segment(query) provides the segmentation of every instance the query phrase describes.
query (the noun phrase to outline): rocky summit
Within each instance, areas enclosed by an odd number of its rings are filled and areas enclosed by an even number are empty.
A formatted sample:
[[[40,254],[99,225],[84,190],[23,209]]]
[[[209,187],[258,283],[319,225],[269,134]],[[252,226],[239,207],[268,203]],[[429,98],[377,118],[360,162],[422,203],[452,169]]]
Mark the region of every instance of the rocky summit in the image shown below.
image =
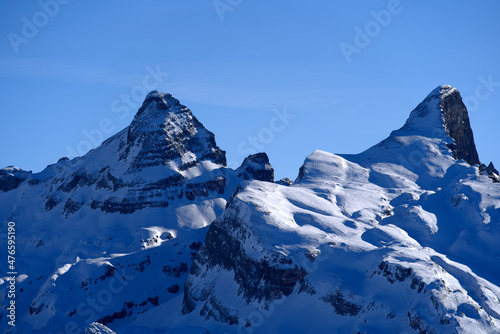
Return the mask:
[[[81,158],[63,159],[36,175],[11,166],[0,170],[0,209],[5,225],[12,220],[20,227],[17,237],[19,258],[19,288],[18,326],[26,332],[41,333],[422,333],[498,333],[500,329],[500,199],[499,173],[492,164],[482,164],[477,152],[467,110],[457,89],[448,85],[438,86],[411,112],[405,124],[381,142],[359,154],[339,155],[317,150],[305,158],[295,180],[283,179],[274,183],[274,171],[265,152],[250,155],[236,171],[226,167],[224,151],[216,145],[214,135],[197,120],[190,110],[170,95],[154,91],[148,95],[130,125]],[[7,281],[0,279],[2,294],[8,290]],[[10,330],[5,322],[0,322],[1,330]]]
[[[0,170],[0,212],[6,221],[15,221],[20,228],[17,233],[17,251],[20,255],[18,267],[23,269],[19,285],[18,326],[28,331],[63,332],[66,326],[83,330],[90,321],[100,322],[86,331],[94,333],[103,325],[127,324],[139,315],[183,293],[184,281],[190,267],[192,258],[204,242],[207,226],[222,213],[229,198],[241,181],[255,179],[272,182],[273,170],[265,153],[250,156],[237,171],[226,167],[225,153],[216,145],[215,136],[198,121],[191,111],[170,95],[155,91],[149,93],[130,125],[83,156],[71,160],[64,158],[39,173],[31,173],[11,166]],[[7,323],[1,322],[2,330],[6,329]],[[3,290],[6,281],[1,280]]]
[[[408,130],[414,128],[433,131],[433,137],[441,134],[445,130],[447,136],[452,140],[449,144],[449,148],[452,150],[454,158],[463,160],[472,165],[480,163],[474,140],[473,133],[471,128],[467,110],[457,89],[449,85],[444,85],[438,87],[429,94],[412,112],[408,120],[402,129]]]
[[[126,143],[120,153],[120,158],[126,159],[132,168],[142,168],[175,163],[181,171],[195,165],[199,161],[211,161],[216,164],[226,165],[225,152],[216,146],[214,134],[204,128],[188,108],[182,105],[170,95],[155,91],[148,94],[143,104],[137,113],[128,129]]]

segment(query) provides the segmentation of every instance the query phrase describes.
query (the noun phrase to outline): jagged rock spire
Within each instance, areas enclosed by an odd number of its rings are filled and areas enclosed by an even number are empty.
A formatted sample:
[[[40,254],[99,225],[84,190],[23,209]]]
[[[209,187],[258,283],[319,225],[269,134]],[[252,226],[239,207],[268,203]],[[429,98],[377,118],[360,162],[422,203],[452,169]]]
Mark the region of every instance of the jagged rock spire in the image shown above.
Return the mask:
[[[238,175],[242,177],[247,180],[250,179],[254,179],[262,181],[274,182],[274,170],[269,161],[269,159],[266,153],[257,153],[248,156],[244,160],[242,164],[238,169]]]
[[[449,137],[453,139],[455,143],[448,145],[453,152],[453,154],[455,159],[462,159],[471,165],[480,164],[479,157],[476,148],[467,110],[465,105],[458,90],[448,85],[444,86],[441,86],[441,91],[444,91],[441,96],[441,101],[440,105],[445,127]]]
[[[225,152],[216,145],[214,134],[206,129],[197,119],[189,109],[169,94],[153,91],[148,94],[128,129],[126,148],[121,153],[121,158],[129,160],[133,168],[151,167],[166,164],[173,161],[182,169],[194,164],[198,161],[207,160],[226,166]]]
[[[454,140],[448,146],[451,150],[455,159],[461,159],[472,165],[480,163],[479,157],[476,148],[467,110],[457,89],[449,85],[442,85],[433,90],[411,113],[403,128],[393,132],[392,136],[396,136],[402,134],[413,134],[431,137],[448,137]]]

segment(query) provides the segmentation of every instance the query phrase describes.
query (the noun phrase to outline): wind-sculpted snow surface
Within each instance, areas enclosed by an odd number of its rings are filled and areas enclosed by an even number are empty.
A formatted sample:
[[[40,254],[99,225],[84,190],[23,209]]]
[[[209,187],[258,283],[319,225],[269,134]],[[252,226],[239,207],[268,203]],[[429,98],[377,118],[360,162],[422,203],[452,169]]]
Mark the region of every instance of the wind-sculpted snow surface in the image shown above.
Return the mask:
[[[466,109],[457,90],[447,85],[436,88],[412,111],[406,124],[379,144],[357,155],[337,155],[317,150],[306,158],[294,183],[287,179],[273,184],[274,173],[265,154],[250,155],[236,171],[225,167],[224,152],[216,146],[212,134],[202,127],[187,108],[167,94],[151,92],[129,128],[106,141],[102,146],[81,158],[49,166],[43,173],[33,175],[11,167],[0,171],[0,212],[27,227],[20,232],[20,268],[26,268],[20,283],[20,320],[32,332],[78,332],[159,333],[500,333],[500,185],[496,168],[480,164]]]
[[[500,187],[486,175],[481,175],[478,165],[471,165],[460,158],[475,160],[475,146],[463,134],[472,134],[464,115],[455,115],[464,128],[458,130],[454,119],[447,119],[446,100],[452,96],[460,104],[459,92],[449,86],[442,86],[432,92],[412,113],[406,125],[381,143],[361,154],[340,156],[317,150],[307,157],[296,181],[290,186],[253,181],[242,184],[232,197],[225,212],[209,228],[205,244],[196,255],[186,285],[182,310],[190,320],[202,317],[209,324],[208,329],[217,333],[221,327],[229,333],[311,333],[328,332],[351,333],[453,333],[500,333],[500,246]],[[448,128],[454,128],[454,138],[449,136]]]
[[[256,332],[277,333],[284,329],[291,333],[342,332],[417,332],[436,333],[462,331],[495,332],[500,325],[499,270],[486,264],[498,262],[498,248],[493,237],[498,235],[498,219],[496,225],[468,221],[469,217],[460,213],[471,209],[455,206],[451,196],[434,206],[443,212],[434,214],[422,208],[429,199],[428,192],[415,185],[413,189],[384,188],[367,182],[370,176],[369,170],[335,155],[316,150],[304,163],[302,178],[289,187],[252,181],[233,197],[223,215],[210,227],[205,244],[196,257],[186,284],[183,310],[232,325],[225,330],[245,333]],[[461,240],[452,235],[440,237],[437,229],[455,230],[457,225],[462,229],[476,230],[474,237]],[[442,253],[427,246],[435,239],[434,244],[442,243]],[[454,210],[458,212],[448,221],[445,216]],[[271,309],[274,313],[264,322],[264,315]],[[500,191],[490,194],[500,201]],[[476,273],[462,263],[468,263],[476,269]],[[484,177],[484,187],[493,184]],[[487,238],[479,239],[482,235],[495,232]],[[471,244],[459,251],[467,241]]]

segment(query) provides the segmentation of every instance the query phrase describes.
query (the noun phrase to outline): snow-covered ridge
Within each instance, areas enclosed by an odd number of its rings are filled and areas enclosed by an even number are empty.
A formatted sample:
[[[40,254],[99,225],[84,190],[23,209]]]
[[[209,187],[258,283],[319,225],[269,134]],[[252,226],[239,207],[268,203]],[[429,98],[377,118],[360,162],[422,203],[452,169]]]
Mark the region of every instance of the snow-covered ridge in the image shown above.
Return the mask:
[[[154,91],[149,94],[130,125],[83,156],[71,160],[61,159],[35,175],[11,166],[0,170],[0,214],[5,223],[13,220],[19,228],[16,235],[20,269],[23,279],[18,282],[19,289],[18,326],[27,332],[38,330],[46,333],[52,331],[62,332],[66,326],[83,329],[91,319],[105,325],[129,322],[142,313],[182,294],[184,281],[190,266],[191,258],[204,242],[206,227],[223,212],[228,199],[241,180],[258,178],[273,182],[273,170],[265,153],[258,155],[259,159],[251,158],[236,171],[226,167],[225,153],[217,146],[214,135],[199,122],[190,110],[170,95]],[[93,325],[86,330],[105,332],[101,325]],[[0,290],[4,291],[7,285],[2,278]],[[0,331],[6,330],[7,322],[1,322]],[[92,300],[100,292],[103,299]],[[7,239],[5,228],[0,237]]]
[[[500,246],[500,182],[495,166],[479,164],[467,113],[457,89],[447,85],[435,89],[411,113],[404,127],[391,133],[387,139],[358,155],[339,155],[317,150],[306,158],[295,181],[273,182],[274,172],[265,153],[250,155],[236,171],[226,167],[224,152],[216,145],[214,135],[204,127],[187,108],[169,94],[150,92],[131,125],[84,156],[72,160],[62,159],[37,175],[11,167],[0,170],[0,215],[16,222],[19,266],[23,270],[17,281],[19,328],[32,333],[63,332],[69,328],[94,333],[318,333],[323,332],[496,333],[500,326]],[[6,279],[0,278],[0,292],[6,292]],[[0,331],[7,328],[0,322]]]
[[[254,332],[410,332],[430,333],[451,332],[497,333],[500,323],[500,272],[496,264],[500,259],[500,249],[496,241],[500,236],[500,187],[473,165],[475,148],[466,110],[456,89],[447,85],[435,89],[412,111],[406,124],[381,143],[358,155],[337,155],[317,150],[306,158],[295,182],[290,187],[253,181],[245,184],[234,194],[225,211],[209,228],[205,245],[198,252],[187,280],[182,309],[187,323],[203,324],[212,331],[223,328],[227,333]]]

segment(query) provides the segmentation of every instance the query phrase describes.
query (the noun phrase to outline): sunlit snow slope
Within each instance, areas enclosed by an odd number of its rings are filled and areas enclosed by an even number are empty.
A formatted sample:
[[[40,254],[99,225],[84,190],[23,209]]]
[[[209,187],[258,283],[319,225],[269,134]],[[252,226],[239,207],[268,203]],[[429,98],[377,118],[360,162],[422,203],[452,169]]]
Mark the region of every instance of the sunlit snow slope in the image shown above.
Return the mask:
[[[17,285],[17,325],[11,332],[80,333],[90,323],[96,321],[108,326],[131,322],[140,314],[182,294],[184,284],[193,256],[204,242],[207,226],[224,211],[227,200],[241,180],[253,179],[255,174],[260,180],[273,181],[273,171],[265,154],[251,155],[237,171],[226,167],[225,153],[216,145],[214,137],[193,115],[191,111],[170,95],[156,92],[150,92],[130,125],[84,156],[73,160],[63,159],[36,174],[10,167],[0,170],[0,214],[4,228],[0,232],[0,240],[7,240],[7,221],[16,222],[18,280]],[[3,296],[7,289],[7,282],[0,277],[0,290]],[[4,316],[0,322],[0,332],[4,332],[8,327]],[[6,307],[8,300],[3,298],[1,307]],[[1,252],[6,255],[6,246]]]
[[[411,114],[406,124],[381,143],[360,154],[340,156],[317,150],[307,157],[295,182],[289,186],[252,181],[241,185],[230,201],[226,210],[209,228],[205,243],[196,256],[186,283],[181,312],[186,319],[175,326],[195,323],[213,332],[250,333],[500,333],[500,188],[495,173],[488,174],[479,162],[466,110],[457,90],[450,86],[441,86],[432,92]]]

